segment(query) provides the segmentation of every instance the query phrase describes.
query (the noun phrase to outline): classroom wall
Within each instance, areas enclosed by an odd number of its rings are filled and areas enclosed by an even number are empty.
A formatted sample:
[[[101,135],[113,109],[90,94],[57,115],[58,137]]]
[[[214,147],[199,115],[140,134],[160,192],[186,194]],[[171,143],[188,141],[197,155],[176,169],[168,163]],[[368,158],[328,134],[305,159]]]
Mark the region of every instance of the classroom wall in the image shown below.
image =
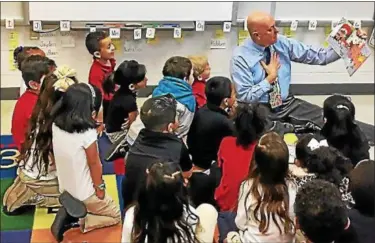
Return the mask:
[[[152,44],[147,44],[145,40],[133,41],[133,31],[123,31],[119,48],[116,53],[116,58],[119,64],[122,60],[129,59],[134,59],[146,65],[148,71],[149,85],[156,85],[161,77],[161,72],[164,62],[170,57],[174,55],[205,54],[208,56],[212,69],[212,75],[229,75],[229,63],[233,49],[237,46],[237,29],[233,27],[231,33],[224,34],[227,40],[226,49],[220,49],[210,50],[210,40],[215,34],[215,30],[223,28],[220,26],[206,26],[206,32],[185,31],[183,40],[179,41],[174,40],[172,31],[157,31],[157,42]],[[13,31],[19,34],[18,41],[20,45],[40,45],[42,41],[53,46],[49,51],[58,53],[52,57],[58,65],[67,64],[76,69],[80,82],[86,82],[90,65],[92,60],[84,45],[84,41],[87,31],[76,31],[69,34],[74,36],[74,46],[71,37],[61,36],[60,31],[54,32],[52,37],[42,37],[38,40],[30,40],[30,27],[26,26],[18,26]],[[346,72],[343,61],[340,60],[335,63],[324,67],[318,66],[311,66],[300,64],[293,64],[292,69],[292,83],[298,84],[345,83],[374,83],[374,52],[360,70],[351,77]],[[20,72],[17,70],[10,71],[9,36],[11,31],[1,27],[1,88],[8,87],[18,87],[21,79]],[[309,31],[305,28],[300,27],[297,31],[295,38],[302,41],[307,44],[316,45],[323,45],[325,38],[324,28],[319,28],[315,31]]]

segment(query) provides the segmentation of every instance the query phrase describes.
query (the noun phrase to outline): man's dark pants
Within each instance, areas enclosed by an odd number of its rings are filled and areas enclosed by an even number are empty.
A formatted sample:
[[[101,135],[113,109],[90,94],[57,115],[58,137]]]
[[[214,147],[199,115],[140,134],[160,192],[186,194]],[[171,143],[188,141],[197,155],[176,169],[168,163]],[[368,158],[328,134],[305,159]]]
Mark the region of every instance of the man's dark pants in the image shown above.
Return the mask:
[[[263,106],[266,110],[268,114],[268,129],[275,125],[279,127],[276,131],[280,133],[284,133],[291,132],[289,128],[284,125],[280,125],[280,123],[292,124],[295,129],[299,128],[303,129],[308,123],[313,123],[316,127],[322,128],[324,124],[323,113],[322,108],[316,105],[312,104],[300,99],[296,98],[291,94],[285,101],[284,99],[282,106],[273,109],[267,104],[263,104]],[[371,145],[375,144],[374,143],[374,125],[367,124],[362,122],[356,121],[356,122],[363,132]]]

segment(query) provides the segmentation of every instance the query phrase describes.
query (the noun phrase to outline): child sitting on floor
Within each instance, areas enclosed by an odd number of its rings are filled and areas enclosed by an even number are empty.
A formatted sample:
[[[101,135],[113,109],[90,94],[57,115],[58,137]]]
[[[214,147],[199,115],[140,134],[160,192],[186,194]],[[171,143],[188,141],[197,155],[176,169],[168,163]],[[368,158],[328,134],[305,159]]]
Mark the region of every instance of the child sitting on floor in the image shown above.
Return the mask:
[[[87,211],[87,216],[79,220],[79,225],[84,233],[88,232],[92,230],[117,224],[121,221],[121,217],[119,207],[107,193],[103,176],[102,165],[100,160],[97,142],[96,117],[99,111],[102,99],[100,90],[95,88],[89,84],[79,83],[69,87],[62,97],[55,105],[52,112],[54,119],[52,129],[53,137],[52,142],[59,184],[60,192],[68,192],[73,198],[82,202]],[[68,208],[64,207],[57,214],[51,229],[54,236],[58,241],[62,241],[64,232],[74,226],[77,226],[77,222],[72,223],[71,215]],[[67,220],[73,224],[66,225]]]
[[[119,65],[114,74],[109,76],[103,83],[103,88],[105,93],[115,93],[108,107],[108,115],[105,122],[106,133],[112,144],[116,144],[114,149],[117,149],[117,143],[124,141],[129,127],[135,120],[138,115],[138,110],[136,98],[137,98],[137,90],[147,87],[146,67],[142,64],[140,64],[136,61],[132,60],[130,61],[125,61]],[[115,92],[115,85],[119,85],[119,89]]]
[[[296,236],[296,243],[302,243],[306,242],[311,243],[336,243],[351,242],[348,236],[344,236],[345,231],[349,231],[351,224],[345,204],[341,199],[340,193],[337,187],[328,181],[317,179],[306,183],[299,189],[295,199],[294,210],[296,217],[296,229],[301,231],[302,235]],[[343,242],[341,238],[346,238]]]
[[[360,161],[365,159],[369,159],[369,144],[365,136],[362,132],[360,128],[355,122],[355,108],[353,103],[347,97],[339,95],[334,95],[329,97],[324,101],[323,110],[325,123],[321,131],[322,136],[327,139],[328,144],[336,148],[347,157],[350,159],[354,166]]]
[[[188,57],[192,63],[194,72],[194,81],[192,85],[193,93],[195,97],[197,105],[197,109],[201,108],[202,107],[206,104],[207,100],[205,92],[206,82],[210,76],[211,69],[206,56],[201,56],[195,55],[197,56],[188,56]]]
[[[236,108],[234,121],[235,123],[235,136],[229,136],[224,138],[221,143],[218,153],[218,166],[222,171],[222,175],[220,183],[215,192],[215,198],[222,212],[223,211],[236,211],[237,209],[238,192],[242,181],[245,180],[249,172],[250,164],[252,160],[255,147],[257,142],[264,132],[265,128],[265,117],[260,105],[255,103],[250,105],[246,104],[241,104]]]
[[[34,55],[27,58],[22,64],[22,76],[27,87],[26,91],[17,101],[14,110],[12,118],[12,123],[11,132],[15,143],[19,151],[21,151],[21,147],[25,139],[25,135],[27,131],[28,125],[32,112],[37,101],[41,86],[46,75],[48,75],[50,72],[48,65],[49,59],[38,55]]]
[[[321,179],[329,181],[338,187],[342,195],[342,200],[350,207],[354,205],[354,201],[348,189],[349,183],[348,175],[352,167],[350,160],[344,156],[336,149],[332,147],[329,147],[325,140],[320,141],[316,140],[314,136],[309,134],[301,138],[296,145],[296,157],[294,165],[289,166],[291,170],[290,179],[296,183],[298,188],[308,181],[315,179]]]
[[[18,46],[13,52],[13,58],[14,62],[18,69],[18,70],[22,72],[22,62],[28,57],[34,55],[38,55],[44,57],[45,57],[45,52],[38,47],[34,46]],[[27,89],[27,87],[23,79],[22,80],[20,85],[19,98]]]
[[[218,150],[222,139],[227,136],[234,134],[234,125],[229,116],[229,111],[234,106],[235,100],[235,91],[229,79],[225,77],[213,77],[207,82],[205,91],[207,99],[207,104],[196,112],[194,119],[188,134],[187,143],[194,165],[193,173],[189,179],[189,194],[194,205],[198,206],[203,203],[208,203],[217,206],[214,197],[215,189],[218,185],[220,181],[220,174],[216,164]]]
[[[223,138],[234,134],[234,125],[229,116],[229,111],[231,111],[236,102],[234,86],[228,78],[219,76],[211,78],[207,83],[206,88],[207,104],[196,112],[194,119],[188,134],[187,143],[194,165],[199,168],[205,170],[209,169],[213,161],[217,161],[217,155],[220,144]]]
[[[40,94],[37,101],[30,120],[25,142],[23,144],[19,158],[19,167],[18,174],[14,182],[8,189],[3,197],[4,213],[9,214],[15,214],[21,211],[24,206],[33,205],[37,205],[41,207],[56,207],[60,205],[58,198],[59,195],[58,184],[52,149],[52,119],[50,114],[52,106],[59,98],[66,86],[77,82],[75,75],[75,71],[67,67],[61,67],[52,74],[45,78],[41,87]]]
[[[86,37],[85,44],[88,51],[93,57],[93,62],[90,69],[89,74],[89,84],[94,86],[101,90],[102,95],[103,99],[103,120],[105,121],[110,100],[112,99],[114,93],[106,94],[103,90],[102,85],[104,80],[114,71],[116,65],[116,61],[114,58],[114,52],[115,48],[110,37],[103,31],[90,32]]]
[[[177,137],[174,131],[178,128],[177,113],[177,101],[170,95],[159,96],[146,100],[143,105],[140,112],[140,118],[146,128],[141,130],[134,144],[131,146],[126,159],[125,171],[126,171],[122,184],[124,208],[126,208],[136,200],[139,186],[146,177],[145,172],[149,165],[155,162],[164,161],[173,161],[178,162],[181,167],[183,172],[188,174],[191,170],[192,166],[188,151],[181,138]]]
[[[293,242],[294,236],[294,212],[293,207],[297,189],[294,183],[287,180],[289,152],[287,146],[282,137],[272,131],[262,136],[255,148],[254,159],[251,164],[249,178],[242,183],[240,188],[237,215],[236,214],[235,223],[239,230],[240,237],[242,242]]]
[[[178,137],[183,139],[185,141],[193,119],[196,106],[196,102],[193,94],[191,85],[194,80],[193,74],[192,63],[188,58],[177,56],[168,59],[165,64],[162,71],[164,76],[152,93],[152,97],[155,97],[169,94],[173,96],[177,102],[177,117],[179,125],[175,131]],[[130,128],[127,136],[127,140],[131,146],[137,137],[140,130],[144,127],[140,119],[136,119]]]
[[[175,162],[165,162],[152,164],[145,172],[146,178],[142,183],[136,205],[129,208],[126,212],[123,227],[121,243],[162,242],[187,242],[191,243],[206,242],[213,242],[215,226],[216,226],[217,212],[211,205],[204,204],[196,209],[189,205],[186,189],[184,185],[184,178],[177,161]]]
[[[349,217],[351,221],[351,224],[357,233],[359,243],[370,243],[374,242],[375,236],[375,231],[372,229],[375,224],[375,178],[374,180],[375,162],[372,160],[365,160],[358,163],[356,167],[351,171],[350,176],[349,188],[356,203],[353,209],[349,209]]]

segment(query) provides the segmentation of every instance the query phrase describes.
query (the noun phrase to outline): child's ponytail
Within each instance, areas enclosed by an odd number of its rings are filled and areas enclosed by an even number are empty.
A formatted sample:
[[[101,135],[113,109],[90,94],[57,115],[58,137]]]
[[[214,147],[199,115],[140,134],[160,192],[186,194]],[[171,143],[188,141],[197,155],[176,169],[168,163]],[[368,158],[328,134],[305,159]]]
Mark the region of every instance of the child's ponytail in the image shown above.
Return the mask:
[[[246,148],[263,134],[265,126],[265,118],[263,113],[258,103],[254,103],[250,105],[246,104],[239,104],[236,109],[235,118],[235,124],[237,135],[237,144]]]

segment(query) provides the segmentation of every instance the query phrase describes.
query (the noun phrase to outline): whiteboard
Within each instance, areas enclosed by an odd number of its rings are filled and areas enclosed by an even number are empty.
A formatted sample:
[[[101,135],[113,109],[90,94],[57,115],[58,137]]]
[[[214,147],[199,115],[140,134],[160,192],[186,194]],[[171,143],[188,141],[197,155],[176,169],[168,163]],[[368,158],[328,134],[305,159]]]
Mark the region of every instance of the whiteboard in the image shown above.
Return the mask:
[[[11,18],[17,20],[22,20],[24,19],[23,12],[23,7],[22,2],[1,2],[1,20],[3,20],[7,18]]]
[[[233,2],[29,2],[29,16],[30,20],[52,21],[68,20],[73,21],[161,21],[194,21],[198,20],[209,21],[230,21],[232,17]]]
[[[237,19],[245,19],[251,12],[255,11],[259,11],[266,12],[271,14],[271,2],[258,2],[251,1],[247,2],[238,2],[238,12]]]
[[[374,13],[374,2],[276,2],[275,19],[288,20],[294,19],[297,20],[331,20],[340,19],[341,17],[345,17],[349,19],[370,20],[373,19]]]

